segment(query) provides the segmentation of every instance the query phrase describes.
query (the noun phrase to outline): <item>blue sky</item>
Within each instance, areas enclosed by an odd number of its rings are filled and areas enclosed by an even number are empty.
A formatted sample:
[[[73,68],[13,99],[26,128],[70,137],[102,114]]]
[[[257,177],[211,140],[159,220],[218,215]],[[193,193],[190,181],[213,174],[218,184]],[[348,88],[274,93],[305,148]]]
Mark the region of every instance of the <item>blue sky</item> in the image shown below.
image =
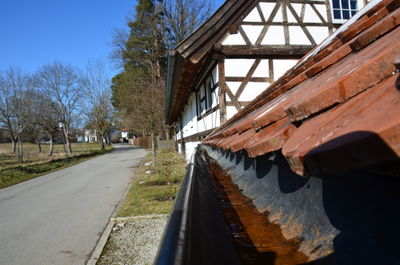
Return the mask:
[[[0,71],[12,66],[19,67],[28,72],[35,72],[41,65],[51,63],[56,60],[74,65],[83,69],[89,59],[102,59],[108,63],[110,78],[116,72],[108,58],[112,49],[111,44],[113,28],[120,28],[125,27],[127,14],[132,13],[137,2],[133,0],[0,0]],[[215,4],[220,5],[224,0],[216,0]]]

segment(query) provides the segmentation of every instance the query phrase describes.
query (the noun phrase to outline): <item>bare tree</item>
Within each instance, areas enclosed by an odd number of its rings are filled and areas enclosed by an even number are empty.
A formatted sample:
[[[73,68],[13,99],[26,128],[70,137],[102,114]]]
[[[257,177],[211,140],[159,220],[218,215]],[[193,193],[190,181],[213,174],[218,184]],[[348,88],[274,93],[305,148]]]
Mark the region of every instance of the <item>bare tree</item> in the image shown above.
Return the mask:
[[[18,145],[18,160],[21,164],[23,161],[23,146],[22,135],[30,122],[30,108],[32,96],[27,88],[27,75],[20,70],[19,69],[9,68],[4,75],[0,78],[0,98],[1,96],[0,104],[1,122],[5,124],[10,134],[11,139],[13,143],[13,151],[15,151],[15,140]]]
[[[17,128],[13,113],[12,102],[12,92],[8,82],[6,74],[2,73],[0,75],[0,121],[3,125],[9,136],[11,140],[12,144],[11,150],[14,154],[16,152],[17,134]]]
[[[50,156],[52,156],[54,148],[53,147],[53,142],[56,135],[59,129],[59,121],[62,120],[57,110],[57,103],[55,102],[45,94],[41,91],[33,91],[34,94],[32,102],[32,116],[33,126],[32,130],[34,130],[32,134],[34,135],[37,141],[40,151],[40,140],[45,139],[49,139],[50,146],[48,154]]]
[[[168,49],[172,49],[178,44],[186,38],[193,32],[203,23],[204,23],[211,13],[214,8],[212,1],[208,0],[198,1],[200,0],[163,0],[162,5],[164,16],[165,31],[167,36],[165,38]]]
[[[111,131],[112,127],[112,114],[113,110],[111,102],[111,92],[110,88],[111,82],[105,73],[105,64],[100,60],[95,61],[90,61],[88,64],[86,74],[86,79],[87,97],[89,113],[87,113],[87,127],[95,130],[100,141],[101,149],[105,150],[105,144],[110,144]]]
[[[80,105],[83,93],[83,86],[84,84],[82,74],[75,68],[69,65],[58,62],[56,62],[50,65],[45,65],[41,67],[34,77],[33,80],[34,85],[48,97],[48,99],[55,103],[51,105],[57,113],[60,119],[59,122],[61,128],[63,132],[64,138],[67,148],[67,152],[71,154],[72,152],[72,148],[69,139],[72,129],[72,125],[74,121],[74,117],[77,113],[81,105]]]

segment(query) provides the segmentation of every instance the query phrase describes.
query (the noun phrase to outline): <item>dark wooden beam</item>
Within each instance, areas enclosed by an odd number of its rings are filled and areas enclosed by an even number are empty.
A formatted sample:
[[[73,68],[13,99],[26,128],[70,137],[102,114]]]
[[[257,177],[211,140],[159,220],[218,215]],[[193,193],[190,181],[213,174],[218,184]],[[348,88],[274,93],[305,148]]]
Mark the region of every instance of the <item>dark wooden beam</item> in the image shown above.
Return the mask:
[[[240,45],[234,45],[230,46],[224,46],[221,52],[224,57],[231,58],[236,58],[240,57],[253,58],[253,57],[260,58],[264,58],[280,59],[278,58],[286,59],[288,58],[299,59],[316,46],[312,45],[304,46],[300,45],[296,46],[297,45],[272,45],[266,46],[252,47]]]
[[[210,134],[214,129],[215,128],[208,130],[189,136],[184,138],[183,137],[183,142],[196,142],[200,141]],[[181,143],[182,143],[182,139],[180,139],[176,142]]]
[[[219,85],[218,98],[219,98],[220,118],[220,124],[222,124],[227,121],[226,108],[226,90],[225,71],[225,66],[224,61],[223,59],[218,62],[218,66],[219,80],[218,79]]]
[[[326,2],[324,1],[307,0],[290,0],[290,3],[307,4],[324,5],[326,5]],[[272,3],[276,3],[278,1],[274,0],[260,0],[260,2]]]
[[[259,65],[261,61],[261,59],[256,59],[252,66],[251,67],[242,83],[240,85],[235,95],[235,96],[238,100],[240,96],[244,90],[248,83],[251,78]]]
[[[336,26],[332,23],[326,22],[281,22],[270,22],[266,21],[268,22],[243,22],[242,25],[246,26],[308,26],[313,26],[318,27],[316,26],[323,27],[332,27]]]
[[[271,79],[268,77],[251,77],[248,82],[268,82],[272,83]],[[227,77],[225,78],[226,82],[243,82],[245,79],[245,77]]]

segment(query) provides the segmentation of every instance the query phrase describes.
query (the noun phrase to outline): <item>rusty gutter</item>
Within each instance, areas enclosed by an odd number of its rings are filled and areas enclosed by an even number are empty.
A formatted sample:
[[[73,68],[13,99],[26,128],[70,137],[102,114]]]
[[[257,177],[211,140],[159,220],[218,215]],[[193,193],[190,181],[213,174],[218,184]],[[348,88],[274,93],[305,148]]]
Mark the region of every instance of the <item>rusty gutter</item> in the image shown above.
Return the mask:
[[[235,265],[240,263],[236,253],[232,238],[228,227],[224,220],[223,213],[218,209],[217,199],[213,191],[210,181],[210,172],[205,165],[205,161],[199,152],[195,152],[188,165],[185,178],[177,197],[171,214],[154,264],[157,265],[178,265],[189,264],[193,265],[208,264],[228,264]]]

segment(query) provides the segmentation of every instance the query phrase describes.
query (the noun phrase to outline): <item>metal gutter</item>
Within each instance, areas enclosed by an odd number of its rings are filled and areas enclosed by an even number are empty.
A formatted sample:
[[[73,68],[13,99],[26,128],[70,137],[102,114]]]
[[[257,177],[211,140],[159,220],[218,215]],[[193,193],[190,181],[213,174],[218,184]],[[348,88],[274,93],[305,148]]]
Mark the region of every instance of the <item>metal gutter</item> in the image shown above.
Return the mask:
[[[205,161],[197,150],[192,157],[188,166],[185,178],[175,202],[174,207],[169,219],[168,224],[155,261],[154,265],[194,265],[207,264],[211,265],[228,264],[234,265],[240,263],[235,249],[230,231],[218,206],[217,199],[214,193],[210,179],[211,176]]]
[[[168,54],[168,56],[167,61],[168,59],[167,78],[166,90],[165,99],[165,120],[168,122],[170,118],[170,109],[172,101],[173,91],[174,74],[175,68],[176,56],[176,52],[172,51]]]

